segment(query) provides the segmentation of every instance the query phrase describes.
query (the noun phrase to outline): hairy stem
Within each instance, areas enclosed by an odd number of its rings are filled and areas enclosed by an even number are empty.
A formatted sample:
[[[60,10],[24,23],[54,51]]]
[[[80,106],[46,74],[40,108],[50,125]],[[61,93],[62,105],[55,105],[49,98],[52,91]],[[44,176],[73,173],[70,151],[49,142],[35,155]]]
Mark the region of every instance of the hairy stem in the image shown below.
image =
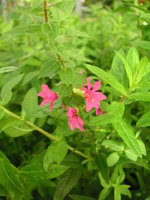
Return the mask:
[[[44,10],[45,18],[45,22],[48,23],[48,19],[47,10],[47,0],[44,0]]]
[[[22,118],[14,113],[10,111],[2,106],[0,106],[0,110],[1,108],[5,113],[11,117],[12,117],[20,121],[24,121],[24,122],[25,123],[29,126],[35,130],[39,132],[51,140],[53,140],[54,141],[59,139],[58,137],[54,135],[49,133],[41,128],[37,126],[31,122],[30,121],[26,121],[25,122]],[[77,150],[73,147],[69,145],[67,145],[68,149],[73,152],[81,156],[81,157],[85,158],[89,160],[93,160],[93,158],[85,154],[78,150]]]

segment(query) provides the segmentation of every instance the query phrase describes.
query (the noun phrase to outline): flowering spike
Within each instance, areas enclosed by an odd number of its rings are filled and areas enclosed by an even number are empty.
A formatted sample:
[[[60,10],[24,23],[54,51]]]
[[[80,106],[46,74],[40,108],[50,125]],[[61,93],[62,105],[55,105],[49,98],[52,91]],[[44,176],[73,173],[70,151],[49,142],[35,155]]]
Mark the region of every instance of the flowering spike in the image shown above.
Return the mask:
[[[49,107],[50,112],[51,110],[54,106],[55,101],[58,99],[58,95],[50,90],[48,86],[49,85],[43,84],[42,85],[42,91],[38,93],[38,97],[39,96],[43,98],[42,104],[41,102],[40,106],[43,106],[49,102],[50,104],[50,109]]]

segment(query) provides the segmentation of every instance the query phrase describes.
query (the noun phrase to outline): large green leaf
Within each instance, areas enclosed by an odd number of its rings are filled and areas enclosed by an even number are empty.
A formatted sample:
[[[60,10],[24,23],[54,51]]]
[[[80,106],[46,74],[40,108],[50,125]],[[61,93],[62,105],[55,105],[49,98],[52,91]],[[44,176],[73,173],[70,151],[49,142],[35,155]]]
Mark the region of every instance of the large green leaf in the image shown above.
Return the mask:
[[[56,163],[54,164],[60,164],[63,160],[65,157],[67,153],[67,144],[65,140],[61,140],[59,141],[53,142],[53,143],[49,145],[48,149],[46,151],[43,162],[43,167],[47,172],[49,165],[49,164],[54,163],[52,164]]]
[[[25,178],[29,181],[35,182],[39,182],[43,180],[46,180],[55,178],[61,175],[66,171],[67,171],[69,167],[67,166],[60,165],[56,164],[50,164],[46,172],[43,168],[43,159],[44,153],[41,153],[33,158],[30,162],[30,163],[21,168],[20,172],[23,178]]]
[[[66,17],[71,13],[73,8],[75,5],[75,0],[65,0],[64,2],[64,0],[56,4],[56,8],[60,9],[63,13],[63,16]]]
[[[120,93],[124,95],[127,95],[127,93],[124,87],[120,84],[116,78],[109,73],[104,71],[104,70],[101,69],[97,67],[90,65],[86,65],[87,69],[93,73],[101,79],[110,85],[116,90]]]
[[[73,200],[95,200],[97,199],[87,196],[86,196],[71,194],[73,195],[69,195],[69,197]]]
[[[0,185],[4,186],[5,190],[7,190],[7,197],[10,197],[12,199],[24,199],[24,200],[28,199],[32,199],[32,198],[28,192],[23,186],[18,176],[17,171],[14,166],[10,163],[6,156],[0,151]]]
[[[66,173],[61,176],[59,181],[57,185],[56,191],[54,196],[54,200],[63,200],[65,197],[71,190],[76,184],[78,181],[80,177],[81,173],[78,169],[74,169],[73,168],[69,169]]]
[[[137,40],[131,43],[134,45],[138,47],[140,47],[147,50],[150,50],[150,42],[148,41],[146,41],[138,39],[139,40]]]
[[[117,122],[119,123],[113,123],[113,125],[116,131],[119,135],[124,141],[130,149],[132,149],[135,154],[140,157],[142,157],[142,153],[138,142],[131,127],[122,119],[121,119]]]

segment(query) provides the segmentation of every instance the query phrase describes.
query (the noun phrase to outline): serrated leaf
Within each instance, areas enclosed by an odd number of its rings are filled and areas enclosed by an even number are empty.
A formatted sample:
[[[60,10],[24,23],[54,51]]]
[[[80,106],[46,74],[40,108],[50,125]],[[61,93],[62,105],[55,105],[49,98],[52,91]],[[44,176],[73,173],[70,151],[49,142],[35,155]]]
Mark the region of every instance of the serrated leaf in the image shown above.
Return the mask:
[[[101,69],[97,67],[90,65],[85,65],[89,71],[90,71],[100,78],[101,79],[107,83],[120,93],[125,95],[126,97],[127,93],[124,87],[118,82],[116,78],[109,73],[104,71],[104,70]]]
[[[142,153],[139,145],[136,138],[134,133],[131,127],[122,119],[121,119],[117,122],[119,123],[114,123],[113,125],[116,131],[119,135],[124,141],[129,148],[139,157],[141,158],[142,157]]]
[[[67,172],[61,176],[57,185],[54,197],[54,200],[63,200],[65,197],[71,190],[76,184],[78,181],[80,177],[81,173],[78,169],[72,169],[74,168],[70,169]]]
[[[58,165],[62,162],[65,157],[67,153],[67,145],[66,141],[62,139],[62,140],[54,142],[53,143],[49,145],[48,149],[46,151],[43,162],[43,167],[46,172],[48,170],[49,164],[53,163],[54,164],[58,164]]]
[[[45,63],[42,67],[40,71],[39,77],[50,77],[54,76],[57,72],[58,73],[61,68],[61,65],[59,61],[58,60],[50,59],[49,60],[45,62]]]

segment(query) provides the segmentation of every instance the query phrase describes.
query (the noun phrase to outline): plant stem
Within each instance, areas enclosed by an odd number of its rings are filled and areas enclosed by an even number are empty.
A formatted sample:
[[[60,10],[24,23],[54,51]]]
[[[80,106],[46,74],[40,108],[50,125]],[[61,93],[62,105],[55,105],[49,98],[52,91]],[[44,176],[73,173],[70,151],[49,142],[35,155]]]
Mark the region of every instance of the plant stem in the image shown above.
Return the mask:
[[[44,0],[44,10],[45,18],[45,22],[48,23],[48,19],[47,10],[47,0]]]
[[[1,109],[7,114],[11,117],[12,117],[20,121],[24,121],[24,122],[25,123],[29,126],[35,130],[39,132],[51,140],[55,141],[59,139],[58,137],[52,134],[51,134],[37,126],[31,122],[30,121],[26,121],[25,122],[22,118],[14,113],[10,111],[2,106],[0,106],[0,110]],[[85,154],[78,150],[77,150],[73,147],[69,145],[67,145],[68,149],[73,152],[79,155],[84,158],[88,159],[89,160],[93,160],[93,158]]]
[[[64,69],[65,69],[65,65],[63,60],[59,54],[56,54],[59,61],[60,61],[63,68]]]

